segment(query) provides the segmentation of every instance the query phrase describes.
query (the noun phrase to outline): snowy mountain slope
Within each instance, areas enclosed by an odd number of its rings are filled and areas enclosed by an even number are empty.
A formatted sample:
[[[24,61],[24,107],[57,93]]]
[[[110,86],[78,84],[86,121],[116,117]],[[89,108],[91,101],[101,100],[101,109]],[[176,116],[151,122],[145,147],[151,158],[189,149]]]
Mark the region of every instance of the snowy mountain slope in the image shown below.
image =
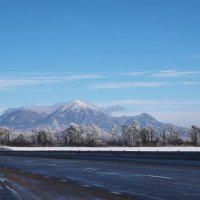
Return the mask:
[[[32,111],[37,113],[50,114],[52,113],[62,106],[66,104],[67,103],[60,103],[58,104],[46,106],[31,106],[27,107],[15,108],[9,108],[4,111],[4,113],[11,113],[20,109],[26,110],[28,111]]]
[[[14,129],[29,129],[35,127],[33,126],[37,126],[37,124],[47,116],[46,114],[42,114],[32,111],[30,111],[22,108],[20,109],[15,109],[11,112],[10,110],[8,113],[3,114],[0,118],[0,126],[5,126]]]

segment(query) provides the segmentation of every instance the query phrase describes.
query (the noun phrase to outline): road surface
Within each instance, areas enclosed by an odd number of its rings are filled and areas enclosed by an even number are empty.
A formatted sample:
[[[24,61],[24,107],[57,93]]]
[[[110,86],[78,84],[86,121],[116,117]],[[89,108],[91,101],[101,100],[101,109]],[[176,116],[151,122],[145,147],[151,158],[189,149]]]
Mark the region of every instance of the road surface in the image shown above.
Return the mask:
[[[165,164],[151,164],[143,162],[139,163],[115,162],[101,161],[75,160],[43,158],[13,157],[0,156],[0,199],[10,200],[15,199],[27,199],[31,200],[44,199],[56,199],[60,200],[65,199],[80,200],[88,200],[92,199],[96,200],[105,199],[111,200],[116,199],[136,199],[168,200],[176,199],[187,200],[191,199],[196,200],[200,200],[200,166],[192,166]]]

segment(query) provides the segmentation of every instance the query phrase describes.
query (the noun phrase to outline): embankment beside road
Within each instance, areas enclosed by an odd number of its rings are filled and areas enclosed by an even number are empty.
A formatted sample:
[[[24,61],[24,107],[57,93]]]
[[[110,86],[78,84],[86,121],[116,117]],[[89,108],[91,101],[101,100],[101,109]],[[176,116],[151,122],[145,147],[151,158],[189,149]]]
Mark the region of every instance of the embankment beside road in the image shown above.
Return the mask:
[[[31,157],[51,158],[66,159],[70,159],[89,160],[112,161],[117,161],[122,162],[120,161],[129,162],[137,162],[154,163],[167,164],[165,163],[172,164],[180,164],[178,163],[185,164],[183,163],[188,164],[189,162],[193,162],[193,164],[200,166],[200,152],[162,152],[156,151],[158,152],[151,152],[145,151],[142,152],[138,151],[136,152],[126,151],[75,151],[0,151],[0,156],[8,156]]]

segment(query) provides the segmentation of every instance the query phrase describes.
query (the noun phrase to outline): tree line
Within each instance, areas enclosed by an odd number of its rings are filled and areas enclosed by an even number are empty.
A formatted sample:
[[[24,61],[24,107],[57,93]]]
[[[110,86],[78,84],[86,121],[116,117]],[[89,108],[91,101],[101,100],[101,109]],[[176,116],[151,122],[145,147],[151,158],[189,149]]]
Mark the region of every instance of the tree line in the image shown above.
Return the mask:
[[[139,124],[135,120],[130,126],[126,125],[119,127],[117,125],[113,125],[111,129],[107,132],[103,131],[93,124],[86,126],[79,125],[75,124],[71,124],[67,129],[63,130],[46,129],[38,130],[34,130],[27,132],[11,131],[10,129],[3,127],[0,128],[0,145],[5,146],[166,146],[172,145],[176,146],[181,145],[200,145],[200,127],[194,126],[190,127],[186,136],[184,136],[174,128],[172,126],[171,130],[167,130],[157,131],[153,126],[149,125],[144,128],[140,128]]]

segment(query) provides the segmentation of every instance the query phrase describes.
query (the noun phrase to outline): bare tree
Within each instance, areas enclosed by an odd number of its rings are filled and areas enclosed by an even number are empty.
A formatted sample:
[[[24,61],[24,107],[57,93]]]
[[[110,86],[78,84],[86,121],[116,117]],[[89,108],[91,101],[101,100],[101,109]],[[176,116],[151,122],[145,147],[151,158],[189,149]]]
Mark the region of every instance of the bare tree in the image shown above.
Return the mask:
[[[159,135],[159,140],[161,145],[165,145],[168,144],[169,140],[170,133],[168,132],[170,131],[164,130],[160,132]]]
[[[169,133],[169,139],[168,140],[169,144],[178,145],[180,145],[182,142],[180,133],[173,127],[172,127],[171,131]]]

